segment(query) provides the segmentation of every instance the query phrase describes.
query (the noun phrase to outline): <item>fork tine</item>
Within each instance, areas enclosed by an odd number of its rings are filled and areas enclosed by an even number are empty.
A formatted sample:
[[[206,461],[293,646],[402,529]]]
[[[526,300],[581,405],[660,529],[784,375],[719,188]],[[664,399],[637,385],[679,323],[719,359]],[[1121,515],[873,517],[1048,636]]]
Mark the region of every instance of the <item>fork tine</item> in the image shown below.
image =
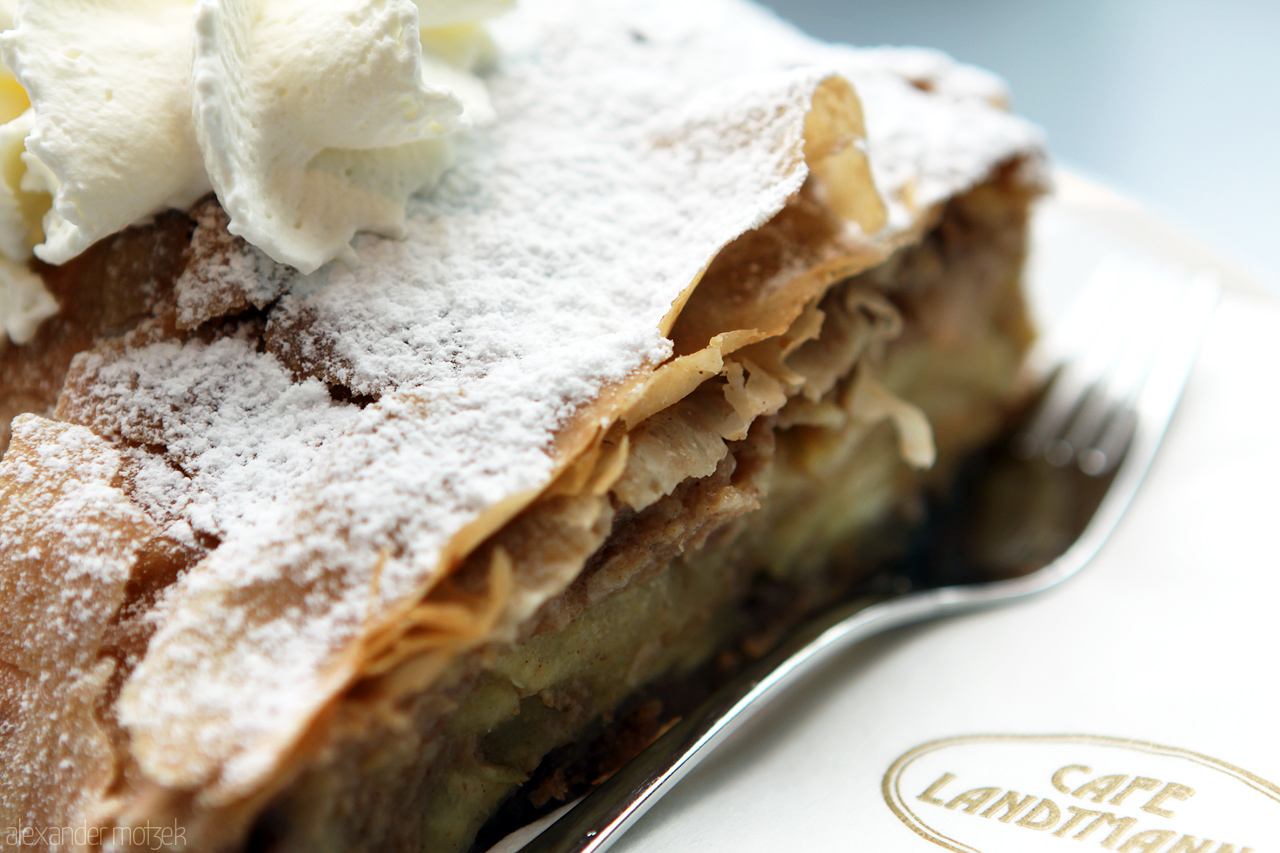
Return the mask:
[[[1194,353],[1220,288],[1203,278],[1190,280],[1175,271],[1137,260],[1116,258],[1103,265],[1072,314],[1087,321],[1091,314],[1096,328],[1086,331],[1077,323],[1072,333],[1080,335],[1073,354],[1063,358],[1027,431],[1015,438],[1014,449],[1024,460],[1040,456],[1059,468],[1074,461],[1086,475],[1099,476],[1109,473],[1122,460],[1137,427],[1139,402],[1157,365],[1167,372],[1170,359],[1188,365],[1177,378],[1180,386],[1190,362],[1182,349]],[[1102,285],[1112,288],[1110,305],[1096,294]],[[1169,353],[1171,347],[1183,348]]]
[[[1088,281],[1061,324],[1028,357],[1028,369],[1034,383],[1046,385],[1039,405],[1024,431],[1015,438],[1013,451],[1026,460],[1043,455],[1062,465],[1071,461],[1070,449],[1059,443],[1065,431],[1077,415],[1121,339],[1115,324],[1123,312],[1116,310],[1116,303],[1123,301],[1133,279],[1125,274],[1121,262],[1114,258],[1102,263]]]
[[[1152,314],[1146,333],[1131,346],[1132,357],[1118,367],[1112,386],[1114,404],[1109,422],[1091,441],[1080,446],[1078,459],[1081,470],[1092,476],[1106,475],[1122,461],[1142,419],[1149,432],[1158,427],[1162,433],[1180,396],[1221,292],[1221,285],[1205,274],[1189,277],[1174,270],[1151,265],[1145,271],[1152,294],[1164,304],[1165,311]]]
[[[1133,273],[1142,279],[1148,309],[1107,380],[1108,408],[1105,419],[1089,435],[1082,431],[1071,436],[1078,464],[1083,472],[1092,476],[1101,476],[1112,471],[1123,457],[1137,425],[1136,402],[1159,354],[1164,341],[1181,330],[1177,319],[1183,312],[1194,309],[1193,291],[1186,278],[1167,268],[1135,264]],[[1181,284],[1181,293],[1174,288]]]
[[[1092,442],[1111,417],[1112,401],[1104,378],[1091,382],[1075,409],[1072,416],[1063,429],[1061,436],[1051,441],[1045,452],[1046,460],[1056,467],[1065,467],[1078,457],[1078,451]]]
[[[1213,277],[1204,273],[1184,279],[1185,288],[1169,318],[1166,330],[1152,359],[1152,365],[1141,387],[1135,394],[1133,407],[1140,423],[1159,425],[1160,431],[1147,439],[1157,444],[1179,400],[1222,291],[1222,285]]]
[[[1123,405],[1116,407],[1116,412],[1100,435],[1078,454],[1078,464],[1082,471],[1091,476],[1101,476],[1108,473],[1116,467],[1127,450],[1137,425],[1136,413],[1131,406]]]
[[[1097,477],[1111,470],[1127,445],[1135,420],[1132,415],[1134,401],[1151,367],[1161,339],[1168,330],[1168,318],[1178,301],[1170,299],[1171,274],[1169,270],[1131,260],[1123,268],[1129,283],[1125,298],[1116,314],[1119,343],[1113,356],[1102,366],[1082,413],[1068,429],[1063,440],[1082,471]],[[1108,451],[1102,450],[1099,444],[1106,437]]]

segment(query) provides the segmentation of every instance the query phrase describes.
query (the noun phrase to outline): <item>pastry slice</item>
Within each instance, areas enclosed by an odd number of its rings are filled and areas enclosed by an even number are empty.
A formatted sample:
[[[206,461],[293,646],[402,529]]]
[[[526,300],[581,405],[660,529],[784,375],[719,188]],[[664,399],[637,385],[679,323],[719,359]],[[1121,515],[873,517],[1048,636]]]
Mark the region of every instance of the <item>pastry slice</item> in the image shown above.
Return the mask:
[[[497,121],[469,136],[436,189],[410,200],[404,240],[357,237],[358,266],[332,263],[304,276],[233,235],[216,197],[108,238],[65,266],[40,268],[61,309],[28,344],[0,352],[0,407],[14,425],[0,468],[0,757],[0,812],[7,826],[87,826],[105,849],[136,847],[149,826],[167,828],[190,850],[467,850],[589,785],[645,745],[683,706],[900,548],[928,489],[943,487],[959,459],[1003,429],[1030,332],[1019,288],[1029,205],[1045,186],[1039,132],[1005,111],[999,82],[933,53],[823,46],[737,0],[614,2],[530,0],[492,27],[501,58],[486,79]]]

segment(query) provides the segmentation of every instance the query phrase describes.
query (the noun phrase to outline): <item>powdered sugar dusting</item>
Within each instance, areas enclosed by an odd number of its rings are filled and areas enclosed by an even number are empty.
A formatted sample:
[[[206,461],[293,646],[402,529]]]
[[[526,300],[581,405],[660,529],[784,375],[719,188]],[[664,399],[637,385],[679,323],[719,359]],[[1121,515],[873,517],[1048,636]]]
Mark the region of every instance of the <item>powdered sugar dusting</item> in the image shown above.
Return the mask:
[[[442,551],[456,532],[501,500],[545,485],[555,471],[552,444],[604,387],[643,376],[672,351],[658,327],[674,301],[725,244],[779,211],[805,180],[802,131],[813,92],[830,74],[847,74],[865,102],[874,175],[892,213],[887,236],[913,222],[920,208],[980,180],[996,162],[1037,143],[1034,129],[993,109],[966,84],[956,96],[921,91],[881,61],[816,43],[736,0],[526,0],[524,7],[494,27],[505,58],[489,83],[499,122],[471,139],[435,193],[411,203],[407,240],[358,239],[359,267],[331,264],[312,275],[284,281],[247,262],[242,248],[226,245],[204,280],[189,282],[186,319],[193,325],[236,307],[216,294],[232,280],[248,302],[268,307],[263,352],[256,334],[139,346],[78,361],[88,391],[65,408],[104,434],[164,451],[138,450],[137,500],[165,521],[220,540],[218,547],[169,591],[161,626],[122,694],[119,710],[144,773],[167,786],[203,789],[201,803],[227,802],[261,784],[317,712],[352,676],[352,644],[396,603],[420,594],[438,577]],[[328,385],[379,398],[364,408],[332,398]]]
[[[316,379],[297,381],[272,355],[259,353],[244,337],[223,337],[208,343],[197,339],[184,344],[173,341],[155,343],[115,359],[99,353],[79,357],[75,369],[93,377],[86,390],[64,403],[60,412],[92,427],[100,434],[138,444],[165,448],[163,459],[146,460],[135,492],[162,517],[183,517],[196,533],[218,538],[229,534],[267,505],[304,474],[314,450],[347,427],[360,413],[355,407],[334,404],[326,387]],[[185,479],[157,471],[156,466],[178,469]]]
[[[122,601],[139,543],[152,533],[150,521],[128,500],[116,483],[121,465],[120,453],[85,428],[24,415],[14,420],[13,440],[0,465],[0,621],[0,759],[5,781],[0,787],[0,817],[6,826],[56,826],[81,803],[102,793],[115,771],[110,746],[94,705],[113,669],[112,661],[97,658],[103,635]],[[48,565],[60,566],[61,573],[48,572]]]
[[[193,259],[175,283],[179,325],[185,328],[195,327],[212,318],[242,310],[250,306],[264,308],[280,295],[288,281],[296,275],[296,270],[275,261],[264,252],[227,230],[230,218],[211,195],[197,204],[189,213],[196,223],[191,242]]]

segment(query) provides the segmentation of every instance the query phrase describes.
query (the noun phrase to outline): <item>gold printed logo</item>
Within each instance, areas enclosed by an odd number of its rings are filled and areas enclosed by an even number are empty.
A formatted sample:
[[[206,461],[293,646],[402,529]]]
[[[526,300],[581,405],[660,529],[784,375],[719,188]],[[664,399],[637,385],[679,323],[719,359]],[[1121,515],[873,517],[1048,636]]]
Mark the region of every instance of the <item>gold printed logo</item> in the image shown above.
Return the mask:
[[[949,738],[918,746],[895,760],[882,781],[883,796],[894,813],[917,834],[955,853],[1066,853],[1098,848],[1119,853],[1280,853],[1280,788],[1240,768],[1191,751],[1132,740],[1082,735],[1040,736],[988,735]]]

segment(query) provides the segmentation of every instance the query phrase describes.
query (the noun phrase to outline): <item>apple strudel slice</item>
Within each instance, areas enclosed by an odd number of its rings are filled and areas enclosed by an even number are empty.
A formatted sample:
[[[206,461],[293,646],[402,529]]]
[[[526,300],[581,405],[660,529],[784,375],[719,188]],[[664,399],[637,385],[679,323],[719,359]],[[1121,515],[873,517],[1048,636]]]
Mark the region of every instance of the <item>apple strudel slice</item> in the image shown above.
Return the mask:
[[[1005,111],[999,82],[933,53],[823,46],[742,2],[532,0],[492,26],[501,57],[487,79],[497,122],[474,133],[434,192],[411,200],[404,240],[358,237],[359,264],[297,274],[233,235],[216,198],[118,234],[43,277],[62,308],[27,344],[0,352],[0,408],[15,421],[0,468],[0,756],[0,809],[7,826],[83,828],[83,847],[150,847],[152,829],[197,850],[464,850],[498,832],[493,815],[514,823],[601,777],[651,739],[687,701],[899,549],[926,490],[943,486],[961,457],[1002,429],[1012,404],[1014,373],[1031,336],[1019,288],[1029,206],[1045,185],[1039,132]]]

